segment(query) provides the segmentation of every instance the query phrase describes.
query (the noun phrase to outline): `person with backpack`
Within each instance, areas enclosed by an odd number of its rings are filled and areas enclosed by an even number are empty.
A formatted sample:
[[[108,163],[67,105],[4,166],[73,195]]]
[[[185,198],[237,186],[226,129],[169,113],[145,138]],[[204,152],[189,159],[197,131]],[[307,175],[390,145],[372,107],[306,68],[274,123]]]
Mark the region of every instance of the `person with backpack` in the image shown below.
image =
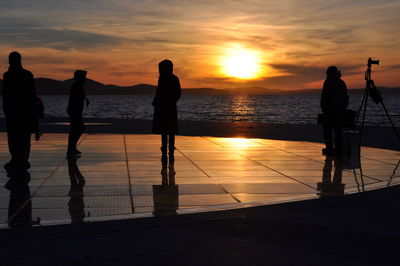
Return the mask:
[[[326,147],[322,151],[324,155],[333,156],[335,155],[340,157],[342,153],[343,133],[342,134],[343,126],[343,120],[348,103],[347,85],[341,78],[341,73],[336,66],[329,66],[326,72],[327,76],[324,82],[322,91],[320,104],[323,115],[323,136]],[[333,142],[332,130],[335,132],[335,138]]]
[[[38,127],[37,110],[36,111],[37,101],[36,89],[33,74],[22,67],[22,57],[20,53],[14,51],[9,54],[9,67],[8,71],[4,73],[3,78],[2,92],[3,100],[3,109],[6,122],[8,146],[11,157],[10,161],[6,163],[4,167],[11,178],[29,178],[31,174],[27,171],[30,167],[29,159],[31,146],[31,134],[37,131]]]

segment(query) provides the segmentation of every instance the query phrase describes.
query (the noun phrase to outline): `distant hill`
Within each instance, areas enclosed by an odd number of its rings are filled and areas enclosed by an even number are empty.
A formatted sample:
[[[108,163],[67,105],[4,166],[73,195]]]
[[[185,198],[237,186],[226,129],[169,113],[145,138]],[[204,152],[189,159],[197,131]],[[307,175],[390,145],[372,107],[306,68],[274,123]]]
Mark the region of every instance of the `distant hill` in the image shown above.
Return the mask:
[[[139,84],[131,86],[106,85],[93,80],[88,79],[85,84],[85,89],[87,94],[106,95],[120,95],[143,94],[155,94],[156,86],[147,84]],[[37,94],[46,95],[53,94],[59,95],[64,94],[68,94],[73,81],[72,79],[67,80],[63,81],[59,81],[51,79],[41,78],[36,78]],[[194,89],[183,89],[182,92],[184,94],[226,94],[225,91],[209,88],[196,88]]]
[[[219,89],[209,88],[190,88],[182,89],[182,94],[197,95],[221,95],[232,94],[236,95],[273,94],[320,94],[322,90],[318,89],[284,90],[271,89],[260,87],[248,87],[246,88]],[[85,89],[87,94],[98,95],[120,95],[143,94],[154,94],[157,86],[146,84],[140,84],[129,86],[108,85],[89,79],[85,82]],[[38,95],[68,95],[71,86],[74,80],[72,79],[61,81],[45,78],[37,78],[35,79]],[[400,93],[400,87],[378,87],[383,94],[388,93]],[[349,89],[349,93],[362,93],[365,89]],[[0,86],[2,82],[0,78]]]
[[[85,84],[85,89],[88,94],[96,94],[103,95],[112,94],[116,95],[127,94],[154,94],[156,87],[151,85],[144,84],[140,84],[126,87],[114,85],[106,85],[90,79],[88,79]],[[56,95],[69,94],[70,88],[74,81],[71,79],[63,81],[59,81],[51,79],[42,78],[35,79],[38,94],[47,95]]]

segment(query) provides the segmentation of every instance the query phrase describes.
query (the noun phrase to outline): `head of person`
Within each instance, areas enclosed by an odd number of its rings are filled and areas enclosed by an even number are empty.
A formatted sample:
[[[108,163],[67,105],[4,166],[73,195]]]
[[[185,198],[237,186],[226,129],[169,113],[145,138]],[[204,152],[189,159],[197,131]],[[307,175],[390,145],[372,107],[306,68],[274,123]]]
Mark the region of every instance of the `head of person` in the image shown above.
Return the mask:
[[[74,79],[75,81],[80,83],[84,83],[86,79],[87,71],[83,70],[76,70],[74,73]]]
[[[169,75],[173,73],[173,65],[172,61],[166,59],[162,61],[158,64],[159,70],[159,72],[160,76],[167,75]]]
[[[22,59],[21,54],[15,51],[14,51],[9,54],[9,63],[10,67],[22,67]]]
[[[341,77],[341,73],[336,66],[331,66],[327,68],[326,74],[328,78],[339,78]]]

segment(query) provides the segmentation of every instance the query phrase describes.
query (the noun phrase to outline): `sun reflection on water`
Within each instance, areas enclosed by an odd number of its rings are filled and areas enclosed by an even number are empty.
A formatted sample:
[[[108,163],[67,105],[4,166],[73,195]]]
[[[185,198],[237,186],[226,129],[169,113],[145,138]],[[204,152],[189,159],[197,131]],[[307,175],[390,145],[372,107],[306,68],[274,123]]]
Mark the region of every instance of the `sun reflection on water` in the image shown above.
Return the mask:
[[[255,111],[254,104],[251,100],[247,95],[236,95],[232,98],[231,111],[233,114],[232,120],[235,121],[239,121],[248,120],[247,118],[252,116],[252,115]]]

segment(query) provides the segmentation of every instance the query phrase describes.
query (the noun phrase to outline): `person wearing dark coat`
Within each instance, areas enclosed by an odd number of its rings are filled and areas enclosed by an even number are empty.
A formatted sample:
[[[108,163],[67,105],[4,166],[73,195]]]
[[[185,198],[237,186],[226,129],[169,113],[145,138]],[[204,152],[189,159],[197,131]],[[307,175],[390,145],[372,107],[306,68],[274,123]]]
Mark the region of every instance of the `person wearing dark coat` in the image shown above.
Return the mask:
[[[177,102],[180,98],[181,94],[181,86],[178,77],[173,74],[173,63],[169,60],[164,60],[159,63],[159,76],[157,90],[152,104],[154,107],[154,111],[152,133],[157,134],[161,134],[162,145],[161,149],[162,153],[162,161],[167,160],[167,152],[168,150],[169,161],[173,163],[174,159],[175,141],[175,136],[178,132],[177,111]]]
[[[30,176],[28,170],[30,167],[29,160],[31,145],[31,135],[38,127],[38,122],[36,114],[36,104],[37,98],[34,78],[31,72],[22,67],[22,56],[17,52],[13,52],[9,54],[9,67],[8,71],[4,73],[3,78],[2,92],[3,98],[3,109],[6,121],[8,144],[11,159],[4,167],[10,177],[26,178]]]
[[[331,66],[326,70],[327,77],[323,85],[320,105],[322,110],[324,119],[323,126],[323,134],[326,147],[323,151],[324,154],[330,156],[335,154],[340,157],[342,150],[343,134],[342,136],[343,123],[343,119],[348,103],[347,87],[345,83],[341,78],[341,74],[335,66]],[[332,131],[335,131],[335,141],[333,141]]]
[[[87,71],[81,70],[76,70],[74,74],[74,82],[70,90],[69,102],[68,103],[67,112],[69,116],[70,122],[70,127],[68,139],[68,144],[67,157],[80,155],[81,153],[76,147],[80,137],[85,130],[82,114],[83,114],[84,104],[85,98],[87,107],[89,102],[86,96],[83,86],[86,80]]]

